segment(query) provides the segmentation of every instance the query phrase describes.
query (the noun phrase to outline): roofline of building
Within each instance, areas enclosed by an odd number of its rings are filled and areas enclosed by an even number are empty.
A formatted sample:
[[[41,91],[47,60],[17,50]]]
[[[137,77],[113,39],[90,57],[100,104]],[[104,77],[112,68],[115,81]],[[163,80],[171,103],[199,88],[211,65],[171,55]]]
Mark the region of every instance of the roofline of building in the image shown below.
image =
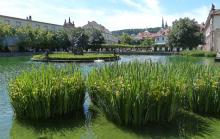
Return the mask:
[[[220,9],[216,9],[214,10],[210,10],[209,14],[206,21],[204,31],[206,29],[208,24],[209,24],[209,20],[210,21],[212,16],[215,15],[220,15]],[[218,14],[218,12],[219,12],[219,13]]]
[[[29,21],[43,24],[53,25],[63,27],[63,25],[54,24],[50,23],[42,22],[41,21],[29,20],[20,18],[8,16],[2,15],[0,15],[0,17],[10,18],[20,20],[26,21],[31,22]]]

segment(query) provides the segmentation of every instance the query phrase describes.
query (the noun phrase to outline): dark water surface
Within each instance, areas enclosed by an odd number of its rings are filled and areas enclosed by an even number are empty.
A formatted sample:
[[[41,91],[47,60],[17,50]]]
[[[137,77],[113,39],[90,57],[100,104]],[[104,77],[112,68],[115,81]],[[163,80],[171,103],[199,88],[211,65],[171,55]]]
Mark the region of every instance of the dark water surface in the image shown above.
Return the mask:
[[[12,108],[9,101],[7,87],[8,81],[18,75],[20,71],[30,68],[34,65],[40,65],[44,63],[37,63],[30,61],[30,57],[0,57],[0,139],[4,139],[13,138],[17,139],[48,138],[86,138],[90,139],[97,138],[124,138],[128,139],[137,138],[149,138],[157,136],[159,134],[163,137],[175,138],[175,134],[164,131],[162,129],[158,129],[161,133],[155,133],[149,129],[145,129],[149,132],[145,134],[133,132],[119,128],[101,116],[93,120],[91,118],[92,115],[87,115],[86,120],[85,118],[81,118],[69,121],[57,120],[57,123],[54,127],[54,124],[49,122],[47,125],[42,126],[37,124],[31,125],[24,122],[17,121],[14,117]],[[196,64],[219,65],[220,67],[220,64],[214,62],[213,58],[186,58],[175,56],[121,56],[121,60],[117,62],[141,61],[149,60],[149,61],[166,63],[164,62],[174,62],[189,61]],[[78,64],[85,75],[91,70],[96,67],[99,67],[110,63],[82,63]],[[89,114],[88,107],[90,99],[86,99],[86,103],[84,105],[86,115]],[[55,65],[62,66],[67,64],[62,64],[54,63]]]

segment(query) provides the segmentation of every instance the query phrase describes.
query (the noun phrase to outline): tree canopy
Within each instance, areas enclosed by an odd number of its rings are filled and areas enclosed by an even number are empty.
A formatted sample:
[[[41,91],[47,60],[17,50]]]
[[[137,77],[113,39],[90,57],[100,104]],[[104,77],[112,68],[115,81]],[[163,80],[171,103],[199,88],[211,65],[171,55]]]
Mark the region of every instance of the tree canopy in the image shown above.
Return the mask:
[[[192,49],[198,46],[198,45],[203,43],[203,35],[200,31],[200,28],[198,24],[194,19],[192,20],[188,18],[180,18],[180,19],[173,22],[173,25],[171,30],[168,36],[169,44],[170,47],[176,47],[180,48],[181,47],[185,49],[186,48]]]

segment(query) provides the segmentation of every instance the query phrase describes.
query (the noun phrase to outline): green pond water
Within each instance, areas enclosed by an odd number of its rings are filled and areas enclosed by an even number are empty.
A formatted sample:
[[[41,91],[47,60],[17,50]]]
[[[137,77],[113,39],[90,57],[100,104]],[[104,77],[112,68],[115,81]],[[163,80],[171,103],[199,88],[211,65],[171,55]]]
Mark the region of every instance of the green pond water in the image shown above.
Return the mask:
[[[157,125],[153,124],[139,129],[131,129],[118,126],[107,120],[101,113],[97,113],[91,112],[88,109],[90,102],[89,96],[87,95],[83,106],[85,115],[84,117],[73,118],[57,119],[54,121],[50,121],[39,123],[32,123],[24,121],[19,121],[15,118],[12,107],[11,107],[8,96],[7,87],[8,81],[18,75],[20,71],[30,68],[34,65],[37,66],[46,63],[36,63],[31,61],[29,57],[0,57],[0,139],[48,139],[118,139],[139,139],[154,138],[158,139],[163,138],[211,138],[216,139],[220,138],[220,120],[216,118],[207,117],[203,117],[198,115],[188,113],[183,116],[185,117],[180,119],[169,124],[170,125],[165,124]],[[147,60],[155,62],[167,63],[187,61],[193,64],[217,65],[220,69],[220,64],[214,62],[214,59],[210,58],[192,58],[173,56],[121,56],[121,60],[118,62],[143,61]],[[82,63],[78,64],[85,75],[91,70],[96,67],[99,67],[110,63]],[[67,64],[53,63],[58,66],[64,66]]]

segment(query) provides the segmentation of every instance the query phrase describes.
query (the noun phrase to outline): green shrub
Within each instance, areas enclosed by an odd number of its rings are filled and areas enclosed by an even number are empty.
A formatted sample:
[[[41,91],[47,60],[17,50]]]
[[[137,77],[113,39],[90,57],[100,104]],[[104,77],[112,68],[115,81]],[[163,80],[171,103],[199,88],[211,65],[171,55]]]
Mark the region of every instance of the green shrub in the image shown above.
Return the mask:
[[[35,120],[40,120],[52,118],[81,111],[83,110],[82,106],[84,99],[84,93],[85,87],[84,80],[80,71],[76,68],[70,68],[72,67],[62,69],[58,69],[53,66],[49,66],[47,67],[43,66],[37,69],[34,68],[30,71],[25,71],[9,83],[9,93],[10,99],[16,115],[19,119],[20,118]]]
[[[93,70],[90,74],[87,82],[92,101],[96,106],[100,108],[109,119],[120,125],[133,126],[139,126],[154,122],[157,123],[166,122],[170,122],[171,120],[175,120],[177,113],[182,109],[192,111],[198,113],[213,114],[220,114],[220,93],[219,89],[220,85],[220,70],[215,67],[209,67],[202,65],[193,65],[189,63],[166,64],[166,65],[155,63],[146,63],[135,62],[131,63],[114,64]]]
[[[184,56],[188,56],[201,57],[216,57],[216,52],[211,52],[199,50],[193,50],[189,51],[182,51],[180,54]]]

